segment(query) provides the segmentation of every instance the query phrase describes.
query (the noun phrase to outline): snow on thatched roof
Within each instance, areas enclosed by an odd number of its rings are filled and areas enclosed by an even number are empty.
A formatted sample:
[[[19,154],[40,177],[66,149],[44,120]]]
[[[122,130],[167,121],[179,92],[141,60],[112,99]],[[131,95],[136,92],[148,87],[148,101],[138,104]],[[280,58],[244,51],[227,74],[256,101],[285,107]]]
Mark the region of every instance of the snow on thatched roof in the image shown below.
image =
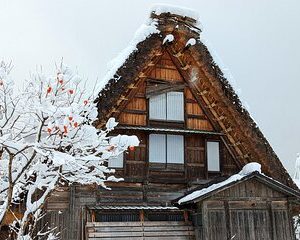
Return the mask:
[[[182,48],[186,48],[186,45],[190,45],[188,51],[181,53],[195,60],[194,64],[196,69],[200,69],[214,82],[214,86],[220,94],[220,101],[226,101],[227,108],[223,108],[224,114],[228,114],[229,119],[238,119],[240,123],[236,122],[231,122],[231,129],[238,132],[245,132],[246,130],[252,134],[241,136],[241,139],[235,139],[237,142],[242,141],[246,147],[239,155],[238,161],[243,164],[256,159],[260,161],[267,174],[287,185],[297,188],[289,175],[258,126],[240,100],[236,90],[233,86],[231,78],[224,74],[224,68],[220,68],[218,59],[211,53],[214,52],[203,43],[202,34],[200,39],[201,30],[195,27],[196,21],[189,17],[197,17],[192,12],[184,10],[179,10],[173,7],[152,7],[151,18],[137,32],[129,45],[110,65],[110,69],[103,80],[99,85],[99,93],[96,101],[98,109],[99,127],[111,116],[126,98],[123,96],[128,96],[131,86],[138,82],[145,74],[145,68],[148,72],[153,64],[152,60],[158,58],[159,54],[168,48],[168,44],[183,44]],[[188,18],[176,15],[180,13],[184,15],[188,15]],[[226,134],[227,130],[224,125],[222,129]],[[190,70],[182,70],[188,75]],[[250,150],[252,146],[257,151]],[[163,13],[163,11],[168,11],[168,13]],[[181,37],[181,42],[177,39]],[[175,13],[170,14],[171,10]],[[250,142],[254,144],[250,146]]]
[[[127,47],[120,52],[118,56],[108,63],[108,71],[98,86],[98,92],[102,90],[109,81],[111,79],[119,76],[115,76],[116,73],[119,68],[125,63],[129,56],[132,52],[137,51],[137,45],[141,42],[142,42],[152,34],[161,32],[157,29],[157,22],[154,20],[150,20],[146,23],[141,25],[139,29],[135,32],[133,39],[132,39]]]
[[[170,5],[166,4],[155,4],[151,9],[151,13],[155,13],[156,15],[160,15],[164,13],[168,13],[178,15],[184,17],[188,17],[193,19],[197,21],[199,20],[199,13],[196,11],[195,10],[179,6]]]

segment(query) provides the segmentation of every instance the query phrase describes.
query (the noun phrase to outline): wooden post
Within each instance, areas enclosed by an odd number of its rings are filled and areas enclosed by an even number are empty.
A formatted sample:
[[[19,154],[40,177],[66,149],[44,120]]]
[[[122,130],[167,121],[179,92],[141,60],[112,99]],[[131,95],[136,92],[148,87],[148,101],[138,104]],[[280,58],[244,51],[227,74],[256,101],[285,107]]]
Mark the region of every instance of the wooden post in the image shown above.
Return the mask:
[[[290,201],[288,199],[287,203],[287,207],[289,222],[290,228],[289,226],[291,236],[292,238],[292,240],[296,240],[296,235],[294,229],[294,225],[292,213],[292,210]]]
[[[188,215],[188,211],[184,210],[183,214],[184,216],[184,222],[187,223],[189,222]]]
[[[271,239],[274,240],[276,239],[276,228],[274,218],[273,208],[272,205],[272,201],[268,201],[267,203],[268,207],[270,220],[271,226],[270,231]]]
[[[95,211],[93,209],[91,212],[91,221],[94,222],[95,222]]]
[[[231,240],[233,236],[232,237],[231,224],[231,217],[229,207],[229,203],[228,201],[224,201],[225,213],[226,227],[227,239],[230,240]]]
[[[144,210],[141,209],[140,212],[140,221],[143,222],[144,222]]]
[[[209,233],[208,218],[208,214],[207,203],[205,202],[203,202],[202,207],[202,216],[203,228],[202,226],[203,232],[203,238],[201,239],[209,239]]]

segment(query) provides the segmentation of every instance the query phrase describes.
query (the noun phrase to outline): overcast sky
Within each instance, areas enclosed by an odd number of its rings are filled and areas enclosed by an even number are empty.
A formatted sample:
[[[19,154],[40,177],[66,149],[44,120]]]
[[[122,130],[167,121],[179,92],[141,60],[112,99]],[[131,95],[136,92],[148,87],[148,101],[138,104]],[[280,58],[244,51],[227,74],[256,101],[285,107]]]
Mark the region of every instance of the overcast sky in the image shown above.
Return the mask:
[[[20,0],[0,0],[0,58],[8,61],[12,60],[14,65],[13,76],[20,85],[39,64],[48,72],[54,69],[55,64],[63,57],[66,64],[76,69],[92,83],[104,76],[107,69],[107,63],[126,47],[136,30],[145,20],[148,16],[150,7],[156,3],[167,3],[192,8],[199,12],[205,37],[224,64],[229,70],[241,91],[242,99],[248,103],[252,115],[288,170],[293,172],[296,153],[300,151],[300,68],[299,64],[300,54],[300,4],[298,0],[254,0],[250,1],[232,0],[174,0],[170,1],[164,0],[157,1],[143,0],[50,0],[46,1]]]

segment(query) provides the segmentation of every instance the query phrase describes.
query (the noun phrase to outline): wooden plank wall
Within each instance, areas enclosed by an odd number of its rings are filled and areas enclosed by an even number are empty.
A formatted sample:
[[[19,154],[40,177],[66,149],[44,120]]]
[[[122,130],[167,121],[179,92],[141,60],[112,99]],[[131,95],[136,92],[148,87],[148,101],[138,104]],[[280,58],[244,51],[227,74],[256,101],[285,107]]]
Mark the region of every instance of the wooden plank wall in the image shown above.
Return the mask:
[[[126,107],[120,115],[118,119],[119,123],[122,124],[131,125],[142,126],[146,126],[147,122],[147,101],[145,95],[145,84],[144,82],[138,90],[137,93],[134,97],[134,98],[129,101]]]
[[[182,222],[158,221],[148,221],[143,222],[108,222],[96,223],[88,222],[86,228],[87,236],[88,236],[87,240],[107,240],[111,239],[120,240],[155,240],[153,239],[162,240],[195,240],[195,235],[193,226],[189,223]]]
[[[185,184],[177,184],[155,183],[150,183],[146,184],[134,182],[121,182],[117,183],[111,183],[108,185],[112,190],[107,190],[100,187],[97,191],[97,202],[103,204],[108,204],[115,205],[121,203],[127,205],[146,203],[151,204],[167,205],[170,204],[170,201],[179,197],[183,195],[186,189]]]
[[[269,240],[285,240],[294,239],[293,228],[289,214],[287,197],[283,194],[276,191],[254,179],[253,179],[246,182],[241,183],[217,194],[201,203],[198,204],[198,210],[202,219],[201,224],[197,226],[199,238],[202,240],[206,239],[213,240],[225,240],[229,239],[250,240],[259,240],[264,239]]]
[[[120,115],[118,120],[120,124],[140,126],[147,126],[147,116],[148,112],[147,108],[146,89],[146,82],[144,82],[138,90],[134,98],[129,100],[127,105]],[[202,109],[198,104],[196,99],[188,88],[189,87],[185,87],[184,91],[185,97],[185,101],[186,129],[192,129],[212,131],[213,128],[207,117],[204,113]],[[156,80],[171,84],[184,83],[183,79],[176,67],[173,63],[168,53],[165,53],[155,67],[148,76],[148,80],[154,81]]]
[[[197,102],[197,101],[191,92],[188,88],[185,89],[186,113],[186,127],[189,129],[205,130],[210,131],[214,131],[213,127],[204,113],[202,109]]]

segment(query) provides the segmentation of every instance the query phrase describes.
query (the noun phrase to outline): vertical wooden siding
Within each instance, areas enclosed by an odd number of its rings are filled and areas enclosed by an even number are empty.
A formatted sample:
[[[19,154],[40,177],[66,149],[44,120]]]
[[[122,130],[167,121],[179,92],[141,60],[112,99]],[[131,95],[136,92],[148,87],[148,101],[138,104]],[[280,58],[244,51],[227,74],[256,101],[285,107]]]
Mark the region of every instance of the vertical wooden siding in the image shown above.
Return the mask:
[[[201,223],[198,227],[198,232],[201,240],[220,240],[224,239],[255,240],[287,240],[294,239],[292,231],[291,220],[288,213],[288,201],[286,196],[253,179],[246,182],[244,182],[218,193],[209,199],[199,204],[199,210],[202,215],[202,219]]]

